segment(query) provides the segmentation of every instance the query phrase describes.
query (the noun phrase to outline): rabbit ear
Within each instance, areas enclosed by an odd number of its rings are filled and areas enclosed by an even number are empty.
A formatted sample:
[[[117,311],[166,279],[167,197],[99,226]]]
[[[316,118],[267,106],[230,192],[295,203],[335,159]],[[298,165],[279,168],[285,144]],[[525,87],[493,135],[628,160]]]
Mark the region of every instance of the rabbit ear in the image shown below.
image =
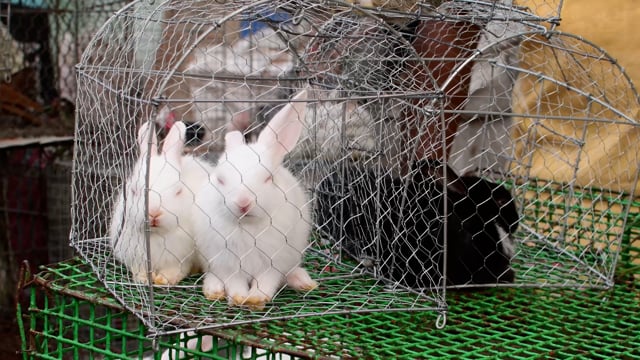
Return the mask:
[[[238,113],[233,114],[231,121],[227,125],[227,129],[229,132],[233,131],[237,131],[244,132],[249,128],[251,124],[250,118],[251,110],[244,110]]]
[[[423,171],[423,176],[435,178],[435,179],[442,187],[446,186],[448,190],[463,195],[467,195],[467,190],[466,186],[459,176],[447,165],[443,164],[439,161],[432,159],[421,160],[420,169]]]
[[[245,144],[243,134],[239,131],[229,131],[225,136],[225,149],[228,150]]]
[[[260,134],[256,143],[266,146],[273,158],[274,162],[280,163],[286,154],[293,150],[301,134],[306,106],[307,93],[304,89],[293,98],[294,102],[290,102],[279,111],[274,116]]]
[[[448,166],[442,166],[442,168],[446,174],[446,180],[447,184],[446,185],[448,190],[455,192],[461,195],[466,195],[468,191],[466,185],[456,173]],[[440,178],[444,183],[444,174]]]
[[[148,121],[143,123],[140,127],[138,131],[138,136],[137,140],[139,149],[140,149],[141,157],[145,157],[149,148],[149,141],[151,141],[151,147],[150,149],[152,154],[157,154],[157,138],[153,130],[153,121]]]
[[[164,154],[168,160],[172,161],[175,163],[180,163],[182,156],[185,144],[186,130],[186,125],[182,121],[178,121],[174,123],[166,137],[162,149],[162,154]]]

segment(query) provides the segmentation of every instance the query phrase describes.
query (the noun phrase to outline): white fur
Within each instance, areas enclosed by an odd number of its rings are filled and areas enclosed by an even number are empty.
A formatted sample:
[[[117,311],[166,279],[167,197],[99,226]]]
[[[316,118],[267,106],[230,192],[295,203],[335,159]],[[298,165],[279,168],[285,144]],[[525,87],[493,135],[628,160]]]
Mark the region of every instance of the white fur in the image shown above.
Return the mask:
[[[154,134],[150,132],[150,123],[143,124],[139,130],[138,141],[140,156],[135,164],[122,192],[118,196],[113,212],[110,228],[110,238],[115,257],[127,266],[132,273],[135,281],[149,283],[149,270],[147,266],[146,223],[149,222],[149,250],[151,266],[151,281],[156,284],[176,284],[193,270],[195,258],[195,247],[193,239],[193,225],[189,215],[195,200],[195,193],[213,171],[213,167],[204,161],[183,154],[186,126],[181,122],[176,122],[167,136],[161,153],[157,153],[157,141]],[[145,201],[147,170],[147,158],[149,166],[148,200],[148,212],[145,212]],[[156,221],[152,221],[151,214],[157,215]],[[147,156],[149,147],[151,141],[151,153]]]
[[[376,149],[378,142],[374,132],[374,121],[366,106],[358,106],[357,101],[340,101],[336,102],[329,100],[311,104],[306,112],[303,131],[299,145],[292,155],[309,159],[320,155],[332,159],[336,159],[342,156],[341,149],[348,147],[360,148],[372,151]],[[327,98],[338,97],[338,91],[332,91]]]
[[[500,226],[496,224],[496,227],[500,238],[499,243],[503,250],[503,253],[511,259],[512,259],[515,254],[515,241],[513,237],[506,231]]]
[[[271,300],[287,279],[294,288],[310,289],[316,286],[304,269],[299,268],[303,253],[307,247],[311,227],[310,200],[296,178],[282,165],[283,157],[293,149],[300,136],[305,107],[305,103],[297,102],[286,105],[272,119],[253,144],[245,144],[243,136],[239,131],[229,132],[225,138],[225,151],[220,157],[215,171],[197,196],[195,220],[197,224],[196,245],[201,255],[200,260],[206,273],[203,288],[204,295],[211,300],[226,296],[232,304],[240,304],[260,306]],[[294,100],[306,100],[306,92],[302,91]]]

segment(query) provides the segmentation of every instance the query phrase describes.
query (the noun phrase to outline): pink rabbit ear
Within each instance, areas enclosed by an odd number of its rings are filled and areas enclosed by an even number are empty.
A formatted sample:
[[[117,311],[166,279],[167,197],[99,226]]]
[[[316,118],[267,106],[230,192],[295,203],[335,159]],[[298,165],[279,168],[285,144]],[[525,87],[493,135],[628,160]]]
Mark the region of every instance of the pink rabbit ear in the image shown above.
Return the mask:
[[[269,150],[275,162],[280,163],[286,154],[293,150],[301,134],[302,130],[306,107],[307,91],[303,90],[294,97],[291,102],[286,105],[277,113],[274,116],[260,134],[258,138],[257,143],[262,145]]]
[[[245,144],[243,134],[239,131],[229,131],[225,136],[225,149],[228,150]]]
[[[176,163],[180,163],[185,145],[186,131],[186,125],[182,121],[178,121],[174,123],[166,137],[162,148],[162,152],[166,157],[167,159]]]
[[[138,131],[138,137],[137,139],[141,157],[145,157],[149,148],[149,142],[151,142],[151,154],[157,154],[157,138],[153,130],[153,125],[154,125],[152,121],[148,121],[143,123],[140,127]]]
[[[233,115],[231,121],[227,125],[227,129],[229,132],[233,131],[237,131],[244,132],[249,128],[251,124],[250,118],[251,110],[244,110],[240,112]]]

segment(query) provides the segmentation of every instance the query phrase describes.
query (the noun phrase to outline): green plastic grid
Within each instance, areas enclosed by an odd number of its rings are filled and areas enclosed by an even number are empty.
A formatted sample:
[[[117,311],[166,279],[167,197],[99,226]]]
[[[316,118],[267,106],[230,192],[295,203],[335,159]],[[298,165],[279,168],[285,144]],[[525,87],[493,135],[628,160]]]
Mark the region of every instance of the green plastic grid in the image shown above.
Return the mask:
[[[450,291],[448,297],[450,307],[447,326],[443,329],[435,328],[435,312],[386,312],[316,316],[264,322],[205,331],[193,337],[202,339],[205,333],[229,342],[227,356],[188,350],[176,336],[164,336],[158,339],[157,359],[168,348],[191,351],[191,357],[235,358],[237,345],[254,347],[252,358],[273,358],[275,352],[283,352],[305,358],[394,359],[439,358],[445,359],[476,358],[525,359],[570,357],[632,359],[640,358],[640,280],[626,271],[612,290],[587,289],[583,290],[519,288],[495,288],[477,291]],[[146,337],[145,327],[118,304],[96,278],[88,266],[78,258],[47,267],[35,276],[31,292],[31,305],[25,313],[19,314],[24,321],[22,328],[24,358],[75,358],[79,357],[135,358],[152,350],[152,341]],[[43,290],[50,298],[39,305],[34,301]],[[257,353],[256,346],[268,349],[268,355]],[[87,338],[78,335],[81,330],[92,335]],[[90,311],[79,311],[86,306]]]
[[[247,348],[248,359],[268,359],[271,353],[263,350],[259,351],[252,347],[215,337],[216,342],[208,342],[210,348],[205,351],[193,349],[186,346],[187,341],[194,339],[202,342],[203,336],[199,334],[174,334],[153,339],[148,337],[149,331],[140,320],[121,306],[91,273],[90,268],[79,259],[72,259],[50,267],[34,277],[30,283],[27,308],[23,311],[21,305],[18,306],[18,317],[22,343],[21,347],[23,359],[130,359],[134,358],[155,359],[175,358],[166,352],[172,351],[174,355],[180,353],[183,358],[235,359]]]
[[[637,281],[640,281],[640,202],[633,202],[633,210],[629,212],[628,217],[626,230],[623,234],[621,244],[622,247],[618,263],[617,272],[620,277],[627,277],[625,276],[635,277]]]
[[[563,287],[576,288],[591,287],[601,289],[610,287],[613,281],[612,274],[617,252],[616,246],[624,236],[638,238],[637,234],[629,235],[634,229],[625,225],[625,219],[633,223],[640,203],[629,199],[629,195],[597,189],[571,189],[571,195],[561,184],[533,180],[524,185],[507,185],[517,192],[534,192],[534,198],[523,198],[525,203],[522,223],[529,225],[530,232],[521,231],[518,236],[521,240],[513,265],[517,278],[515,286],[538,287]],[[200,328],[274,319],[318,315],[317,307],[324,309],[322,313],[387,311],[384,306],[394,305],[395,310],[401,309],[446,311],[442,300],[438,302],[409,293],[385,291],[383,284],[370,277],[356,274],[350,266],[334,263],[326,265],[326,255],[316,251],[308,253],[305,263],[321,284],[319,288],[305,295],[286,289],[263,312],[230,310],[224,302],[212,303],[205,300],[198,285],[200,278],[196,276],[185,279],[179,287],[154,287],[154,304],[149,304],[147,297],[148,288],[142,285],[122,282],[121,269],[104,268],[95,270],[107,278],[102,279],[118,297],[127,299],[126,305],[140,316],[152,332],[164,333],[189,328]],[[544,233],[567,222],[566,218],[559,221],[558,215],[579,220],[567,242],[561,241],[558,246],[543,242],[527,245],[534,232]],[[109,253],[107,239],[92,241],[94,249],[86,260],[92,264],[101,263],[111,267],[120,266],[100,257]],[[592,244],[606,244],[604,250],[596,250]],[[562,202],[568,197],[573,201],[568,205]],[[157,329],[154,324],[163,324],[163,328]],[[573,253],[579,254],[579,258],[568,256]],[[593,208],[594,203],[600,204],[600,208]],[[371,289],[376,289],[374,297]]]
[[[217,327],[281,318],[312,316],[322,314],[397,310],[410,311],[434,311],[442,313],[447,310],[443,299],[435,299],[416,292],[386,289],[384,282],[343,263],[339,264],[333,261],[327,262],[327,255],[316,249],[306,252],[304,264],[321,285],[312,291],[304,293],[285,288],[262,310],[252,310],[236,307],[229,307],[225,301],[210,302],[203,295],[201,289],[202,275],[196,275],[183,279],[178,286],[166,287],[153,286],[154,304],[149,304],[148,295],[149,289],[147,285],[123,281],[120,276],[123,266],[103,259],[97,260],[100,254],[108,253],[108,239],[92,240],[93,247],[102,247],[85,260],[89,264],[98,272],[98,277],[117,298],[126,300],[124,306],[139,315],[152,332],[163,334],[190,328]],[[107,264],[105,268],[98,270],[94,266],[97,262]],[[155,324],[163,324],[162,328],[157,328]],[[323,312],[318,312],[317,308],[321,308]]]
[[[528,179],[525,184],[503,183],[506,187],[512,190],[523,206],[521,210],[520,245],[513,264],[520,281],[533,283],[538,281],[541,287],[569,287],[579,289],[588,287],[600,289],[606,289],[613,286],[616,266],[623,262],[627,266],[633,266],[633,259],[639,260],[640,237],[638,233],[640,205],[640,200],[629,193],[618,192],[594,187],[582,188],[567,184],[541,179]],[[535,263],[523,264],[522,259],[534,259]],[[533,277],[521,271],[535,270]],[[548,252],[543,256],[539,256],[537,251]],[[538,242],[537,237],[545,238],[543,242]],[[544,267],[552,268],[545,274]]]
[[[571,204],[571,216],[581,217],[583,212],[589,216],[588,224],[604,224],[603,230],[596,234],[597,239],[623,239],[618,271],[618,284],[612,291],[535,288],[497,288],[479,291],[449,291],[448,296],[448,325],[443,331],[435,328],[437,312],[380,312],[365,314],[331,314],[247,324],[186,335],[168,335],[157,338],[157,358],[170,349],[187,353],[186,358],[236,358],[246,349],[245,357],[252,359],[267,358],[281,352],[304,358],[459,358],[463,357],[526,358],[579,356],[589,358],[640,358],[636,353],[640,347],[639,309],[640,299],[637,288],[640,283],[640,201],[627,202],[622,195],[598,191],[580,194],[580,198],[604,202],[607,206],[596,211],[588,203]],[[29,319],[22,326],[24,358],[138,358],[153,351],[153,341],[147,337],[151,331],[119,303],[97,278],[88,264],[79,258],[47,267],[35,277],[31,291],[31,303],[21,319]],[[553,213],[562,212],[555,195],[562,199],[565,191],[537,183],[520,191],[545,191],[551,195],[547,199],[537,196],[524,213],[524,222],[546,229],[554,223]],[[324,291],[316,291],[303,296],[301,301],[332,301],[331,283],[342,289],[347,274],[337,265],[336,272],[318,272]],[[554,274],[565,276],[579,274],[574,267],[581,264],[559,263],[560,256],[551,252],[544,256],[523,254],[540,248],[520,245],[522,258],[535,258],[539,268],[563,265],[565,269],[555,269]],[[178,290],[192,298],[195,303],[203,300],[199,290],[195,287],[187,289],[158,289],[156,306],[167,308],[182,305],[169,301]],[[206,352],[189,349],[185,344],[188,339],[203,341],[205,334],[213,337],[215,346]],[[280,305],[301,299],[299,294],[287,290],[279,295]],[[516,261],[514,267],[519,276],[530,276],[522,273],[529,265]],[[596,261],[601,254],[593,252],[585,261]],[[349,303],[350,292],[345,292],[340,302]],[[47,295],[43,302],[36,302],[43,290]],[[313,264],[312,255],[306,263]],[[375,281],[364,278],[357,281]],[[257,348],[268,349],[258,353]]]

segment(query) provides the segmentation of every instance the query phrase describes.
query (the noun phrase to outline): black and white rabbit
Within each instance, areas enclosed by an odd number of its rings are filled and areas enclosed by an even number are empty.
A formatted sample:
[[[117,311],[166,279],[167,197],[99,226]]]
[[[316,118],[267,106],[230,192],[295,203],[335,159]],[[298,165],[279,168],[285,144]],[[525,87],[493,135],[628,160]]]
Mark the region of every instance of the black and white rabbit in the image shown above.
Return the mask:
[[[456,256],[448,256],[448,283],[452,285],[475,284],[511,283],[515,280],[515,274],[511,266],[511,260],[515,253],[515,241],[513,235],[518,229],[520,217],[516,207],[515,201],[509,190],[502,185],[476,176],[467,175],[458,177],[450,167],[442,167],[447,173],[447,179],[454,179],[447,184],[449,201],[453,202],[453,212],[461,224],[463,231],[449,243],[449,253]]]
[[[517,230],[519,216],[512,196],[504,186],[473,176],[458,176],[449,168],[434,160],[423,160],[415,163],[409,175],[401,178],[349,165],[340,174],[334,173],[321,181],[316,190],[316,224],[342,245],[348,255],[366,264],[375,264],[381,276],[410,288],[426,288],[437,285],[444,272],[444,253],[445,223],[447,234],[447,285],[507,283],[513,282],[515,276],[510,264],[514,249],[512,234]],[[447,197],[443,196],[446,185]]]

